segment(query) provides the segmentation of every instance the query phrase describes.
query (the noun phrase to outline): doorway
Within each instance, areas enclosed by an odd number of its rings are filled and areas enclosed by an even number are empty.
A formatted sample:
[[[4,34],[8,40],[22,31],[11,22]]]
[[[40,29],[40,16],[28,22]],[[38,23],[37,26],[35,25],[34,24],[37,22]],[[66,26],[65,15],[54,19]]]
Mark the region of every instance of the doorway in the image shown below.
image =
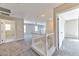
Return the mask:
[[[8,20],[0,19],[0,44],[12,41],[14,41],[16,38],[15,26],[15,22],[11,20]]]
[[[78,52],[79,46],[78,47],[79,43],[79,39],[78,34],[79,36],[78,32],[79,34],[78,27],[78,23],[79,25],[78,21],[79,17],[78,16],[79,12],[79,8],[77,8],[64,12],[60,13],[56,15],[57,19],[57,30],[58,44],[58,49],[61,51],[59,55],[61,54],[62,55],[66,55],[64,54],[69,55],[79,55],[79,50]],[[73,48],[73,46],[74,46],[74,47]]]

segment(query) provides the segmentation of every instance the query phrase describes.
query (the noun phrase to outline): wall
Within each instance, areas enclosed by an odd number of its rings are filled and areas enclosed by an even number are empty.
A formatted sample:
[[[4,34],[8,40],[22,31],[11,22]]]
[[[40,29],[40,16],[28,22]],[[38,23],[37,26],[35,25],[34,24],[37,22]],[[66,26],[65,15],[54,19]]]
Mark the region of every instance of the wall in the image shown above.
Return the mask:
[[[65,22],[65,37],[74,38],[78,38],[78,20],[76,19],[77,20],[73,19],[75,20],[69,20]]]
[[[26,32],[27,34],[31,34],[35,31],[34,24],[26,24]]]
[[[24,37],[27,41],[27,39],[32,39],[32,33],[35,31],[34,24],[29,24],[25,23],[26,28],[26,32],[24,33]]]
[[[78,40],[79,38],[79,19],[78,21]]]
[[[49,20],[48,19],[46,26],[47,26],[46,31],[48,33],[54,33],[54,23],[53,19]]]
[[[24,39],[24,20],[22,19],[16,19],[16,39],[20,40],[23,39]]]

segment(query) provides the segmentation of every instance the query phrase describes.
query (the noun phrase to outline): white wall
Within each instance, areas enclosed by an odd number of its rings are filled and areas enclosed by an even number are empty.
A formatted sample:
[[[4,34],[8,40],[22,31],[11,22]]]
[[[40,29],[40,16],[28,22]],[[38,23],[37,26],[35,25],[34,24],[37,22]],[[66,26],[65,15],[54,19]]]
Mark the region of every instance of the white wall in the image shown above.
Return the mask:
[[[76,19],[73,20],[69,20],[65,22],[65,37],[76,38],[78,38],[78,20],[74,20]]]
[[[78,21],[78,40],[79,38],[79,19]]]
[[[16,39],[19,40],[24,39],[24,20],[22,19],[15,19],[16,23]]]

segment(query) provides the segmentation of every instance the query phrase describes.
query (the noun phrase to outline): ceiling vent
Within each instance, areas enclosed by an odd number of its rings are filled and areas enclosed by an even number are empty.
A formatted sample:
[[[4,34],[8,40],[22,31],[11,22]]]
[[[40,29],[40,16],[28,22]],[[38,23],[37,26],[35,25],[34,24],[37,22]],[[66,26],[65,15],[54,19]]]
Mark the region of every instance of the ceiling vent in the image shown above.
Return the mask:
[[[5,8],[1,7],[0,8],[0,15],[8,15],[9,16],[10,15],[11,11]]]

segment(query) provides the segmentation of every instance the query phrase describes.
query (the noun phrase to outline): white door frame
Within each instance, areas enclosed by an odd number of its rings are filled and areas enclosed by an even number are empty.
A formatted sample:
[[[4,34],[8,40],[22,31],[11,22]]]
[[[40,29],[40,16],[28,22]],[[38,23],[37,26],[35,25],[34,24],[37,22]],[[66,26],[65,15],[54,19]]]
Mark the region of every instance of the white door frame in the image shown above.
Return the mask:
[[[1,32],[0,37],[0,44],[8,42],[15,41],[16,37],[16,28],[13,30],[15,31],[14,38],[13,38],[10,40],[5,40],[7,39],[5,35],[5,23],[6,25],[5,21],[11,21],[13,20],[10,20],[0,19],[0,34]],[[12,22],[16,23],[15,22],[15,21]],[[1,23],[2,23],[2,24],[1,25]],[[14,24],[14,26],[15,26],[15,25]]]
[[[4,43],[5,38],[4,35],[5,37],[4,27],[4,23],[0,20],[1,21],[0,24],[0,44]]]

